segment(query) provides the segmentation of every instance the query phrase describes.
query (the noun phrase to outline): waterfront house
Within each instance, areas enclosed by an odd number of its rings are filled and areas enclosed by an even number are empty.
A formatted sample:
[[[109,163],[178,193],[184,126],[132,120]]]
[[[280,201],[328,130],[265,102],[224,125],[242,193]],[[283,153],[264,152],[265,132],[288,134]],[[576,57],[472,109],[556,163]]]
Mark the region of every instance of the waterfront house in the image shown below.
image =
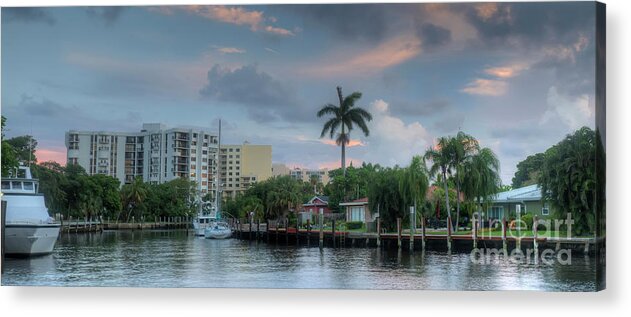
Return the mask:
[[[303,204],[303,212],[309,212],[313,214],[318,214],[321,208],[325,214],[330,213],[331,211],[328,205],[329,200],[329,196],[314,196],[314,197],[310,199],[307,203]]]
[[[344,208],[347,222],[354,222],[359,221],[365,223],[371,223],[375,221],[375,215],[371,211],[368,204],[368,198],[364,197],[364,198],[357,199],[349,202],[345,202],[338,204]]]
[[[328,204],[329,200],[329,196],[315,196],[306,203],[302,205],[302,211],[298,215],[299,219],[302,224],[306,223],[307,219],[313,219],[313,215],[318,215],[321,209],[324,214],[330,214],[331,212]]]
[[[506,219],[516,218],[518,214],[522,215],[531,214],[542,219],[549,217],[552,213],[549,205],[542,200],[541,189],[536,183],[532,185],[498,193],[493,199],[486,212],[485,219],[502,219],[506,216]]]

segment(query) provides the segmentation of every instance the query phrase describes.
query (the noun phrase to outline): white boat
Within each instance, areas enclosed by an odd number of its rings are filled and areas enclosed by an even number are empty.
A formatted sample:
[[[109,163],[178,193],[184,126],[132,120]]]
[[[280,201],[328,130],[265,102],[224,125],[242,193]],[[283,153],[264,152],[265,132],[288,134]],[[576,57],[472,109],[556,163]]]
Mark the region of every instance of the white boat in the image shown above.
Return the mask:
[[[60,231],[60,224],[51,218],[45,205],[44,195],[38,193],[39,181],[33,178],[29,167],[20,166],[17,170],[15,177],[2,178],[1,183],[2,199],[6,204],[6,217],[3,237],[5,241],[5,256],[28,256],[50,254],[53,250]]]
[[[204,236],[205,234],[205,229],[209,227],[211,223],[215,221],[215,217],[213,217],[209,215],[200,214],[195,218],[193,220],[193,226],[194,232],[196,236]]]
[[[205,238],[210,239],[223,239],[230,238],[232,234],[232,230],[228,224],[222,221],[213,221],[211,225],[204,230],[204,234]]]

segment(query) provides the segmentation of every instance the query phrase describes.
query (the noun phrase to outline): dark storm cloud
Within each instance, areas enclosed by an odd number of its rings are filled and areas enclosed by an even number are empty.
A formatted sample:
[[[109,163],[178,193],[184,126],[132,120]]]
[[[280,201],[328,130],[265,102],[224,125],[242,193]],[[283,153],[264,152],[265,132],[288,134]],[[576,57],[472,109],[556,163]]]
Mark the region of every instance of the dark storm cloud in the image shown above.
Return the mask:
[[[113,6],[111,7],[91,7],[85,8],[86,13],[92,18],[100,20],[108,26],[112,25],[113,23],[117,21],[125,9],[125,7],[119,7]]]
[[[338,39],[352,41],[370,41],[375,42],[383,40],[390,32],[401,17],[398,13],[405,12],[406,7],[410,8],[410,5],[402,4],[339,4],[333,5],[319,4],[317,5],[292,5],[282,6],[281,8],[297,14],[304,18],[305,28],[315,28],[328,30],[332,36]]]
[[[400,116],[429,116],[441,114],[451,108],[451,104],[444,100],[432,100],[432,101],[421,103],[416,103],[405,101],[396,101],[391,103],[389,108],[391,112],[395,115]]]
[[[208,83],[199,93],[204,97],[208,97],[221,101],[239,104],[244,106],[248,109],[248,113],[253,120],[260,122],[274,121],[280,119],[297,120],[306,119],[306,113],[302,107],[292,89],[266,72],[260,71],[257,65],[248,65],[232,70],[225,68],[215,64],[208,72]]]
[[[51,16],[49,12],[42,8],[28,7],[14,7],[12,8],[2,8],[2,20],[8,22],[23,22],[27,23],[36,22],[45,23],[51,25],[55,24],[56,20]]]
[[[589,21],[594,21],[594,2],[571,2],[531,3],[496,3],[496,9],[487,15],[481,14],[476,4],[466,5],[459,4],[450,6],[457,11],[463,11],[469,21],[477,30],[480,38],[484,45],[492,45],[496,47],[507,46],[509,47],[515,43],[527,47],[534,47],[544,44],[570,43],[575,40],[577,34],[589,30],[594,24]]]
[[[137,129],[138,123],[143,121],[138,112],[114,112],[112,117],[103,117],[85,110],[84,106],[80,107],[44,97],[22,94],[19,101],[15,104],[9,104],[3,105],[3,114],[8,120],[7,124],[10,129],[9,137],[30,134],[36,135],[39,141],[44,141],[57,146],[63,146],[63,133],[69,129],[86,130],[124,130]],[[87,105],[88,108],[100,109],[102,105]]]
[[[30,116],[38,116],[54,118],[68,112],[76,113],[77,109],[72,109],[68,107],[61,106],[61,105],[48,99],[44,99],[37,101],[31,96],[26,95],[22,95],[19,105],[24,111],[24,112]]]
[[[417,35],[422,42],[423,48],[430,50],[435,47],[441,46],[447,44],[451,41],[451,31],[447,29],[431,23],[422,23],[417,29]]]

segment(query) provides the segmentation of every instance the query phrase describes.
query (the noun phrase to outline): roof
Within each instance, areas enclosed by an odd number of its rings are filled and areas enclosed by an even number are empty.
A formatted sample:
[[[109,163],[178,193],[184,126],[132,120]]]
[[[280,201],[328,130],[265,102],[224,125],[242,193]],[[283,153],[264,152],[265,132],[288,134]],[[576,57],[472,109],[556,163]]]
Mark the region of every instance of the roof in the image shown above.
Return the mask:
[[[310,199],[307,203],[303,204],[303,206],[308,206],[321,205],[323,204],[315,203],[316,199],[321,201],[324,202],[324,205],[328,205],[329,197],[330,196],[314,196],[314,197]]]
[[[338,205],[343,206],[350,206],[367,205],[368,203],[368,199],[367,197],[363,197],[365,198],[356,199],[352,201],[348,202],[341,203]]]
[[[535,184],[523,187],[499,193],[494,197],[493,202],[504,202],[527,201],[538,201],[542,199],[541,193],[541,189],[538,184]]]

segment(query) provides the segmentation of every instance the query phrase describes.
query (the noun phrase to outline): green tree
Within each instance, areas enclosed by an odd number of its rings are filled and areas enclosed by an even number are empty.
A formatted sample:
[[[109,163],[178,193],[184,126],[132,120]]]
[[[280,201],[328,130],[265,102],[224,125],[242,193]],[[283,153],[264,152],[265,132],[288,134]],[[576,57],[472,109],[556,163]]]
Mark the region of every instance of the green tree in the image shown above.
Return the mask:
[[[369,181],[368,192],[369,208],[375,212],[379,212],[383,227],[387,230],[394,230],[396,227],[396,218],[404,218],[404,207],[403,198],[399,186],[403,174],[403,170],[396,166],[393,168],[386,168],[374,173]]]
[[[270,191],[267,195],[267,204],[270,209],[268,211],[268,218],[275,217],[285,217],[290,210],[295,209],[297,205],[302,203],[302,199],[300,182],[289,176],[274,177]]]
[[[362,95],[360,92],[355,92],[348,96],[344,97],[342,93],[342,88],[338,86],[337,90],[339,101],[339,107],[329,103],[319,110],[317,114],[318,118],[328,115],[333,115],[324,125],[321,134],[321,138],[329,133],[331,139],[335,138],[337,146],[341,146],[341,159],[342,175],[346,175],[345,149],[350,141],[350,133],[356,125],[360,128],[365,136],[369,135],[369,130],[366,121],[372,121],[372,115],[367,111],[362,108],[355,106],[356,101],[360,99]],[[334,135],[338,133],[336,138]]]
[[[574,224],[571,229],[573,233],[579,235],[593,234],[595,227],[595,209],[597,204],[596,157],[596,136],[594,130],[584,126],[544,152],[545,157],[539,181],[540,181],[542,196],[545,200],[550,202],[559,217],[565,219],[568,213],[571,213]]]
[[[1,152],[1,171],[2,175],[6,175],[12,170],[18,167],[18,161],[16,157],[15,149],[13,148],[11,144],[4,139],[5,135],[5,131],[6,119],[4,116],[1,116],[1,141],[2,145]]]
[[[450,174],[453,167],[453,143],[450,138],[446,137],[439,138],[436,146],[428,149],[423,158],[432,162],[429,172],[430,176],[434,177],[440,174],[442,177],[443,187],[445,195],[445,205],[447,212],[448,220],[452,226],[453,225],[451,215],[448,192],[448,174]]]
[[[67,208],[66,192],[64,191],[62,186],[67,182],[65,174],[65,168],[56,162],[50,161],[31,166],[33,177],[39,179],[39,192],[43,194],[45,198],[45,202],[46,206],[52,214],[59,213],[63,214]]]
[[[464,164],[463,170],[464,174],[463,191],[466,199],[472,202],[477,200],[477,209],[482,208],[482,204],[490,201],[492,197],[500,190],[501,180],[499,174],[500,163],[493,151],[488,148],[482,148],[478,153],[471,157],[471,159]]]
[[[99,206],[100,208],[97,213],[98,216],[103,216],[109,218],[114,218],[119,214],[122,209],[122,202],[120,198],[120,190],[119,192],[120,182],[118,179],[105,175],[98,174],[89,177],[91,180],[98,189],[93,195],[99,194],[97,201],[92,202],[93,206]]]
[[[545,157],[544,153],[537,153],[529,156],[524,160],[517,164],[517,170],[512,180],[512,187],[517,188],[530,185],[537,183],[543,164]]]
[[[239,218],[245,218],[249,216],[249,213],[254,212],[254,220],[258,220],[262,221],[265,219],[263,202],[259,198],[252,196],[245,196],[241,201],[239,208]]]
[[[313,193],[314,195],[318,195],[318,190],[317,186],[320,184],[319,177],[316,175],[311,175],[309,179],[309,183],[313,188]]]
[[[13,148],[15,151],[16,158],[21,162],[26,165],[30,165],[36,163],[37,159],[35,153],[38,143],[33,137],[29,135],[20,136],[9,139],[7,141]]]
[[[417,215],[421,212],[418,207],[423,205],[426,195],[429,181],[428,180],[427,171],[422,158],[419,156],[414,156],[409,166],[402,171],[399,181],[399,190],[401,193],[402,199],[404,202],[404,206],[413,205]]]
[[[453,152],[452,155],[453,162],[452,163],[454,170],[454,176],[456,187],[456,192],[461,194],[461,186],[463,179],[466,175],[463,171],[465,163],[471,160],[472,156],[479,151],[479,142],[472,136],[460,131],[455,137],[451,139],[451,145],[450,147]],[[458,231],[460,216],[460,199],[456,199],[456,222],[455,231]]]
[[[124,185],[121,190],[121,196],[123,204],[123,208],[127,210],[126,221],[130,221],[133,212],[135,216],[139,216],[143,213],[139,208],[147,195],[147,188],[143,182],[141,177],[136,177],[132,183]]]

